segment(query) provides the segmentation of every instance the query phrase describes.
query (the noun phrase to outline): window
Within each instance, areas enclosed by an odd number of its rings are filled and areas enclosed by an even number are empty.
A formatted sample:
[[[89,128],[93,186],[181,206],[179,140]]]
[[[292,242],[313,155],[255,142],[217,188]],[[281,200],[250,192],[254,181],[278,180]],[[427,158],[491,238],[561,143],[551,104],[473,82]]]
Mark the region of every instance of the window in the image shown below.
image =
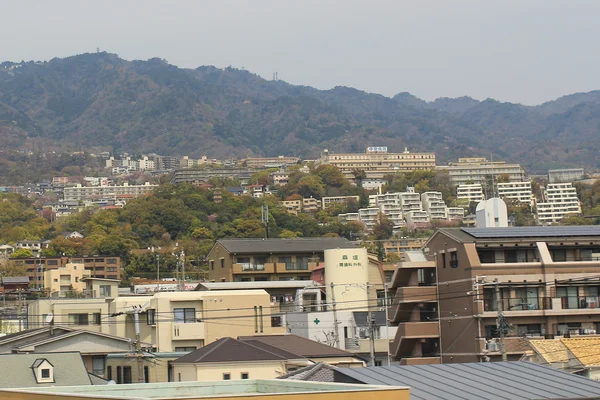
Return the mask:
[[[111,366],[107,366],[107,372],[106,377],[108,381],[112,380],[112,368]]]
[[[116,383],[119,384],[123,383],[122,378],[122,368],[121,366],[117,366],[117,379]]]
[[[109,285],[100,285],[99,287],[100,297],[110,297],[111,295],[111,286]]]
[[[183,347],[175,347],[175,351],[178,352],[191,352],[196,350],[196,347],[194,346],[187,346]]]
[[[281,327],[282,325],[282,320],[281,316],[272,316],[271,319],[271,327]]]
[[[214,270],[214,260],[211,260],[209,261],[210,265],[210,269],[213,270]]]
[[[46,368],[41,370],[41,377],[45,379],[49,379],[50,377],[50,369],[49,369]]]
[[[54,266],[58,265],[58,260],[48,260],[47,263],[48,266]]]
[[[245,372],[242,372],[241,375],[241,379],[245,380],[249,379],[249,373]]]
[[[222,257],[220,260],[220,267],[223,268],[225,267],[225,261]]]
[[[194,323],[196,322],[195,313],[195,308],[175,308],[174,311],[174,322],[177,323]]]
[[[231,374],[229,373],[223,373],[223,380],[230,380],[231,378]]]
[[[441,255],[441,259],[442,267],[445,268],[446,268],[446,254],[444,253],[439,254]]]
[[[147,325],[155,325],[156,323],[156,310],[154,309],[148,309],[147,314]]]
[[[103,356],[93,356],[92,359],[92,373],[96,375],[102,375],[104,374],[105,366],[105,357]]]
[[[517,332],[518,336],[541,336],[541,325],[539,324],[527,324],[525,325],[517,325]]]
[[[101,323],[101,314],[99,313],[94,313],[92,314],[93,320],[93,324],[100,325]]]
[[[86,312],[85,314],[68,314],[68,323],[71,325],[89,325],[89,316]]]
[[[450,255],[450,267],[453,268],[457,268],[458,266],[458,261],[457,252],[451,252]]]
[[[114,258],[110,258],[106,259],[106,264],[117,264],[117,260]]]
[[[144,366],[143,371],[144,369],[144,381],[145,383],[149,383],[149,368],[148,366]]]
[[[124,367],[123,368],[123,383],[128,384],[132,383],[132,370],[131,366],[126,366]]]

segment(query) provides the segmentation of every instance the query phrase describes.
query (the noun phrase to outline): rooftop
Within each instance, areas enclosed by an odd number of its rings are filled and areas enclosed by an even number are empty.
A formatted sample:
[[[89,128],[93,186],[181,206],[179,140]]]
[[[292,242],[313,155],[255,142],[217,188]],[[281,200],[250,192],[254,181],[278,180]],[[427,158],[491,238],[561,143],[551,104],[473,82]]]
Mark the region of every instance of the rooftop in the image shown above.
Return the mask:
[[[541,239],[548,238],[579,237],[600,237],[600,226],[596,225],[591,225],[587,226],[542,226],[520,227],[498,228],[442,228],[437,231],[464,243],[471,243],[479,240],[492,239],[508,239],[531,238],[537,238]]]
[[[310,253],[323,252],[327,249],[346,248],[354,248],[358,246],[344,238],[333,238],[324,237],[320,238],[305,238],[283,239],[278,238],[274,239],[220,239],[216,242],[220,244],[231,253]]]
[[[406,386],[410,387],[411,400],[457,400],[470,399],[493,400],[573,399],[598,398],[600,391],[600,382],[547,367],[527,362],[491,362],[487,363],[474,363],[398,366],[355,368],[338,368],[336,372],[356,382],[379,385]]]
[[[281,334],[278,335],[244,336],[237,338],[242,341],[259,341],[282,350],[308,358],[331,357],[354,357],[354,354],[348,352],[340,349],[292,334]]]
[[[119,385],[85,386],[30,388],[6,390],[0,389],[0,398],[3,391],[26,394],[28,399],[36,399],[66,398],[72,396],[103,399],[172,399],[183,398],[192,399],[253,398],[258,400],[269,399],[275,395],[279,398],[301,399],[310,399],[312,395],[320,399],[323,394],[343,393],[346,400],[358,400],[369,394],[373,396],[372,392],[378,391],[378,399],[385,400],[391,399],[404,400],[409,398],[408,388],[383,386],[312,382],[307,382],[279,380],[232,380],[230,381],[150,383]]]
[[[319,286],[317,282],[310,280],[301,281],[297,280],[293,281],[265,281],[243,282],[203,282],[199,283],[195,290],[199,291],[208,290],[228,290],[251,289],[298,289],[313,286]]]
[[[600,346],[600,337],[595,337],[562,338],[545,340],[530,340],[531,347],[548,363],[564,363],[575,364],[585,367],[600,366],[600,353],[597,351]]]

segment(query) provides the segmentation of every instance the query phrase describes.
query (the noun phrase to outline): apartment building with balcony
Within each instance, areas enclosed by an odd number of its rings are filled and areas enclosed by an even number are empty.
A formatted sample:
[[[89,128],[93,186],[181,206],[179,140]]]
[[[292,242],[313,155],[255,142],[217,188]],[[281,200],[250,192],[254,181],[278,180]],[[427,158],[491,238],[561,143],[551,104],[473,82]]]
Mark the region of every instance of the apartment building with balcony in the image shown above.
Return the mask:
[[[84,279],[91,277],[91,272],[85,268],[83,263],[67,263],[67,264],[56,269],[51,269],[44,272],[45,289],[48,290],[51,297],[66,297],[73,294],[83,293],[86,286]]]
[[[136,197],[152,192],[159,185],[151,184],[148,182],[142,185],[129,185],[127,182],[120,186],[115,185],[111,186],[89,186],[89,187],[78,185],[74,187],[65,187],[63,191],[64,200],[77,200],[75,201],[105,198],[114,198],[121,195],[129,195]]]
[[[519,164],[508,164],[503,161],[489,161],[485,158],[481,157],[479,158],[459,158],[458,162],[450,163],[442,168],[448,171],[451,183],[456,186],[466,184],[480,184],[485,185],[488,180],[492,180],[496,177],[503,176],[507,176],[510,181],[523,182],[526,174]]]
[[[510,199],[533,206],[534,204],[534,197],[532,192],[532,188],[531,181],[524,181],[522,182],[502,182],[496,183],[496,188],[498,197],[505,199]]]
[[[365,171],[367,180],[376,179],[382,179],[386,175],[417,170],[430,170],[435,168],[435,153],[412,153],[407,150],[401,153],[388,153],[387,147],[370,147],[363,153],[334,153],[324,150],[318,162],[320,164],[337,166],[350,182],[356,182],[353,172],[357,170]]]
[[[500,313],[511,328],[506,331],[504,342],[508,360],[518,360],[527,350],[527,338],[540,338],[566,334],[577,335],[600,331],[600,226],[550,226],[546,227],[480,228],[439,228],[423,246],[429,256],[399,264],[391,286],[397,290],[390,314],[390,322],[399,324],[396,339],[391,346],[391,354],[402,363],[423,363],[431,361],[417,358],[441,357],[444,363],[455,362],[475,362],[502,359],[497,322]],[[436,317],[440,320],[434,324],[426,319]]]
[[[398,255],[401,261],[406,261],[406,253],[409,252],[419,251],[427,239],[423,238],[414,238],[402,237],[398,239],[393,239],[387,240],[382,243],[386,256],[391,254]]]
[[[421,194],[421,198],[423,206],[424,211],[428,213],[430,220],[448,220],[448,209],[443,199],[441,192],[426,192]]]
[[[12,259],[8,260],[9,265],[17,267],[26,267],[25,276],[29,277],[31,287],[43,288],[45,284],[44,273],[49,270],[57,269],[65,266],[69,263],[84,264],[84,269],[90,272],[90,276],[94,278],[101,278],[121,280],[121,261],[120,257],[112,256],[102,256],[68,257],[65,256],[61,257],[39,257]]]
[[[457,199],[465,199],[471,201],[479,202],[484,200],[485,198],[483,191],[482,184],[461,184],[457,186]]]
[[[324,210],[330,207],[337,205],[342,205],[346,204],[350,201],[354,201],[358,204],[360,200],[360,196],[329,196],[321,198],[321,208]]]
[[[359,219],[364,225],[366,231],[371,231],[376,224],[379,215],[381,211],[379,207],[370,207],[368,208],[362,208],[358,210]]]
[[[275,157],[259,157],[247,158],[239,160],[239,165],[244,165],[251,168],[278,168],[297,164],[301,160],[297,157],[289,156],[279,156]]]
[[[357,245],[343,238],[296,238],[292,239],[218,239],[208,254],[207,258],[209,266],[209,280],[213,282],[239,282],[277,280],[308,280],[314,268],[324,261],[324,253],[325,249],[346,248],[356,248]]]
[[[548,178],[550,183],[565,183],[572,182],[580,180],[583,180],[585,176],[583,168],[574,168],[572,169],[557,169],[548,171]]]
[[[577,215],[581,214],[581,206],[577,194],[576,188],[570,183],[551,183],[545,188],[543,194],[543,201],[536,204],[538,221],[543,224],[557,222],[566,216],[571,215]]]

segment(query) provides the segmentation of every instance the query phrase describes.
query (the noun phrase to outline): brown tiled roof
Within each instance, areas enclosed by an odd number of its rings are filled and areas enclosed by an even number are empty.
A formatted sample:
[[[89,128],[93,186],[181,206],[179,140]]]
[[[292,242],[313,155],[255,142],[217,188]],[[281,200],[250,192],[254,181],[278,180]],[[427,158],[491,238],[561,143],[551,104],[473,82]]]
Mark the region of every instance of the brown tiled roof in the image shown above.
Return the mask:
[[[354,357],[354,354],[340,349],[292,334],[284,334],[282,335],[267,335],[238,337],[238,339],[242,341],[259,341],[282,350],[297,354],[301,356],[309,358],[330,357]]]
[[[565,338],[561,339],[562,342],[566,347],[579,361],[583,366],[596,366],[600,365],[600,354],[598,351],[600,348],[600,337],[585,337],[583,338]]]
[[[254,345],[252,341],[246,342],[227,337],[218,340],[212,343],[175,360],[171,363],[205,363],[253,361],[281,360],[282,361],[292,359],[296,360],[304,358],[296,354],[261,343],[259,346]]]

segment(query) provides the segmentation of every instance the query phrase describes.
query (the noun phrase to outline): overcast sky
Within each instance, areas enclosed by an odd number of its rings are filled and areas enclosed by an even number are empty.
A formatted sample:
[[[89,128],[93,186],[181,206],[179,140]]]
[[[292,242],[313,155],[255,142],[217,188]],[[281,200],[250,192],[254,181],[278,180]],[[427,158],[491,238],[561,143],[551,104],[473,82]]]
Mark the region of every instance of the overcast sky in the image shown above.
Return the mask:
[[[206,65],[243,67],[268,79],[277,71],[280,79],[295,84],[309,85],[322,89],[343,85],[390,96],[406,91],[426,100],[467,95],[481,100],[489,97],[504,101],[537,104],[566,94],[600,89],[600,1],[510,0],[435,1],[373,0],[296,0],[211,0],[170,1],[82,0],[0,0],[1,29],[0,38],[0,61],[42,60],[95,51],[97,47],[127,59],[163,58],[180,67]]]

